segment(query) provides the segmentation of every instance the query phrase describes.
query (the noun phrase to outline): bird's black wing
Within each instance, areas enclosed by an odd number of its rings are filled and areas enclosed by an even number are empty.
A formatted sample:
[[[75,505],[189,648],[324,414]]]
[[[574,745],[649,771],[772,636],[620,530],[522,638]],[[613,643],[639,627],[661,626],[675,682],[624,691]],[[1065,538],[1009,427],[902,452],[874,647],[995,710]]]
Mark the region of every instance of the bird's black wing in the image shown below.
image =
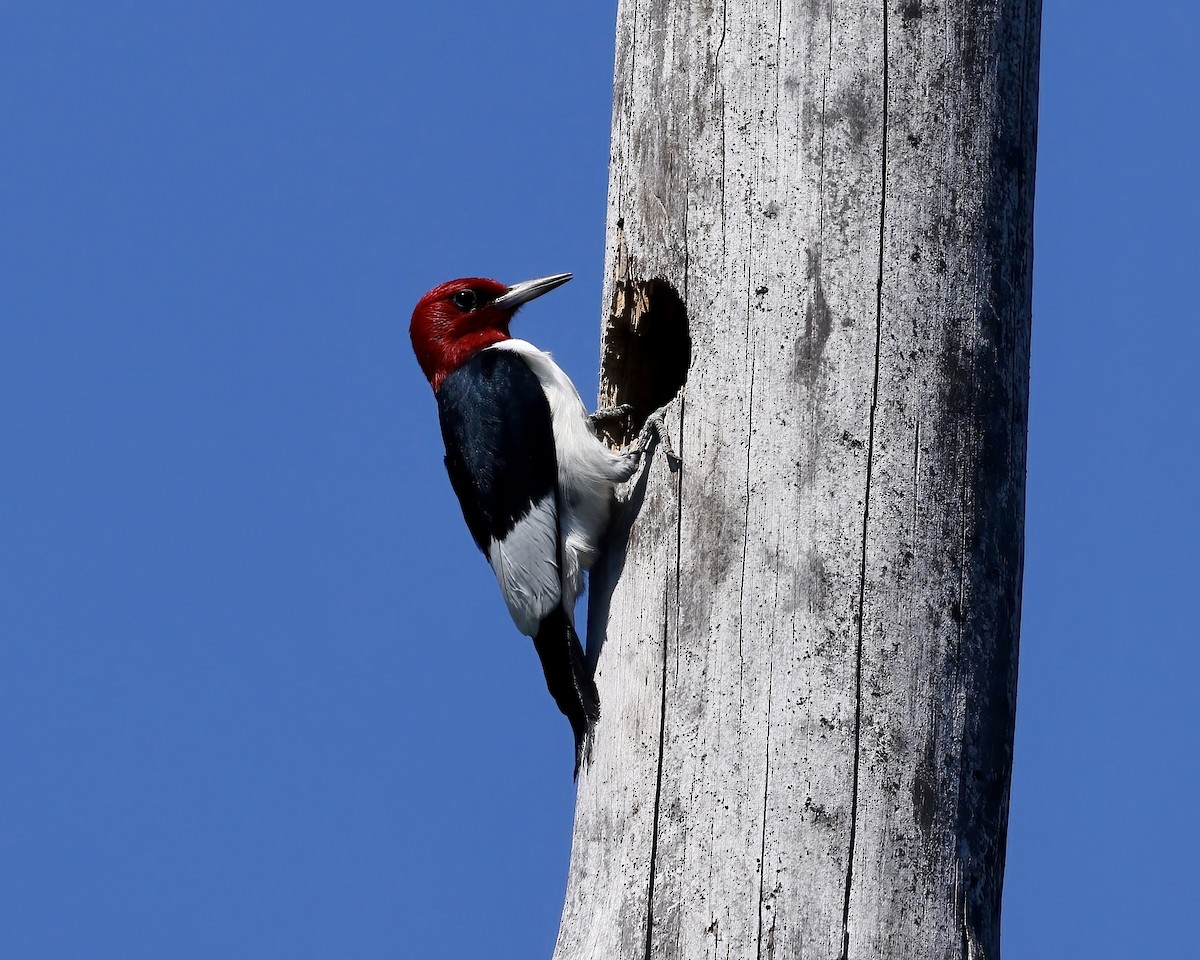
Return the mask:
[[[557,467],[550,408],[543,388],[524,359],[511,351],[487,348],[447,376],[437,395],[448,473],[472,536],[491,564],[513,619],[521,631],[533,637],[542,619],[557,606],[561,597],[557,491]]]

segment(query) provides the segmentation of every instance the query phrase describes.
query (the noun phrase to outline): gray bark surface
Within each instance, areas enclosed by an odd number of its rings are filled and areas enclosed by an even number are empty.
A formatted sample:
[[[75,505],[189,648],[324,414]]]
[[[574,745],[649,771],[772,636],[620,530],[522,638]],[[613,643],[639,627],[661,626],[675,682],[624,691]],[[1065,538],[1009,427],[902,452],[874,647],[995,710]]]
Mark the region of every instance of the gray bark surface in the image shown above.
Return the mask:
[[[580,775],[571,866],[555,960],[996,957],[1011,763],[1022,561],[1040,0],[807,0],[704,2],[621,0],[617,31],[601,403],[637,399],[669,345],[640,336],[662,318],[666,285],[678,292],[691,330],[691,367],[666,421],[684,466],[674,473],[657,453],[636,487],[610,550],[592,575],[589,639],[603,710],[590,763]]]

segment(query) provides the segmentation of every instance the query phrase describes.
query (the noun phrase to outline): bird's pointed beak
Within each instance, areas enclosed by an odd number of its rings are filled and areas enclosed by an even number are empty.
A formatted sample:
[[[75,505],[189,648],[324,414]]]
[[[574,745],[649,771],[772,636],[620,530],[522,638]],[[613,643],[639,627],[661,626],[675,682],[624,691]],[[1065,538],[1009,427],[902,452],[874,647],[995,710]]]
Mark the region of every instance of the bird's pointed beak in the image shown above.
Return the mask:
[[[509,287],[504,293],[491,302],[490,306],[499,308],[503,310],[514,310],[521,305],[554,289],[572,279],[572,273],[561,273],[519,283]]]

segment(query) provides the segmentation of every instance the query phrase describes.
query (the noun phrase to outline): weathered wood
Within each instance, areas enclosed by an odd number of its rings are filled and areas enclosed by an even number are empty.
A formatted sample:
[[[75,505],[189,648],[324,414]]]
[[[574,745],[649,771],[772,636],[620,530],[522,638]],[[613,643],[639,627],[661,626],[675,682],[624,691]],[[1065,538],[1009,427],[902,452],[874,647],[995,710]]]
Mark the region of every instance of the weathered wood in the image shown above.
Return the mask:
[[[580,776],[572,860],[556,960],[781,957],[997,957],[1020,607],[1031,276],[1031,234],[1040,0],[866,0],[700,3],[623,0],[618,11],[602,401],[645,400],[647,382],[672,345],[638,336],[662,316],[663,281],[679,292],[691,326],[691,369],[668,418],[684,468],[675,474],[656,456],[626,512],[632,525],[593,574],[588,640],[604,708],[591,764]]]

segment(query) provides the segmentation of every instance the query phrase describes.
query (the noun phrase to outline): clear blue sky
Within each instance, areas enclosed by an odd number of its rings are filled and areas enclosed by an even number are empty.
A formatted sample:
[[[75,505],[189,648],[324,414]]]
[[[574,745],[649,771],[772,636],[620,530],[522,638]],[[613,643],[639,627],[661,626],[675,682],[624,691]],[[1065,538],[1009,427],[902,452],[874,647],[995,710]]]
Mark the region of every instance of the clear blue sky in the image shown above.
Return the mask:
[[[0,956],[14,960],[549,957],[567,868],[573,795],[568,729],[545,692],[530,644],[515,635],[443,475],[434,406],[406,342],[410,306],[435,281],[475,272],[511,280],[571,269],[577,280],[522,317],[522,332],[556,353],[589,396],[595,388],[615,4],[42,2],[6,3],[0,14],[0,781]],[[1047,2],[1044,34],[1025,614],[1004,931],[1007,958],[1190,956],[1197,899],[1197,562],[1197,265],[1200,13],[1192,0],[1164,0],[1137,14],[1122,2]]]

